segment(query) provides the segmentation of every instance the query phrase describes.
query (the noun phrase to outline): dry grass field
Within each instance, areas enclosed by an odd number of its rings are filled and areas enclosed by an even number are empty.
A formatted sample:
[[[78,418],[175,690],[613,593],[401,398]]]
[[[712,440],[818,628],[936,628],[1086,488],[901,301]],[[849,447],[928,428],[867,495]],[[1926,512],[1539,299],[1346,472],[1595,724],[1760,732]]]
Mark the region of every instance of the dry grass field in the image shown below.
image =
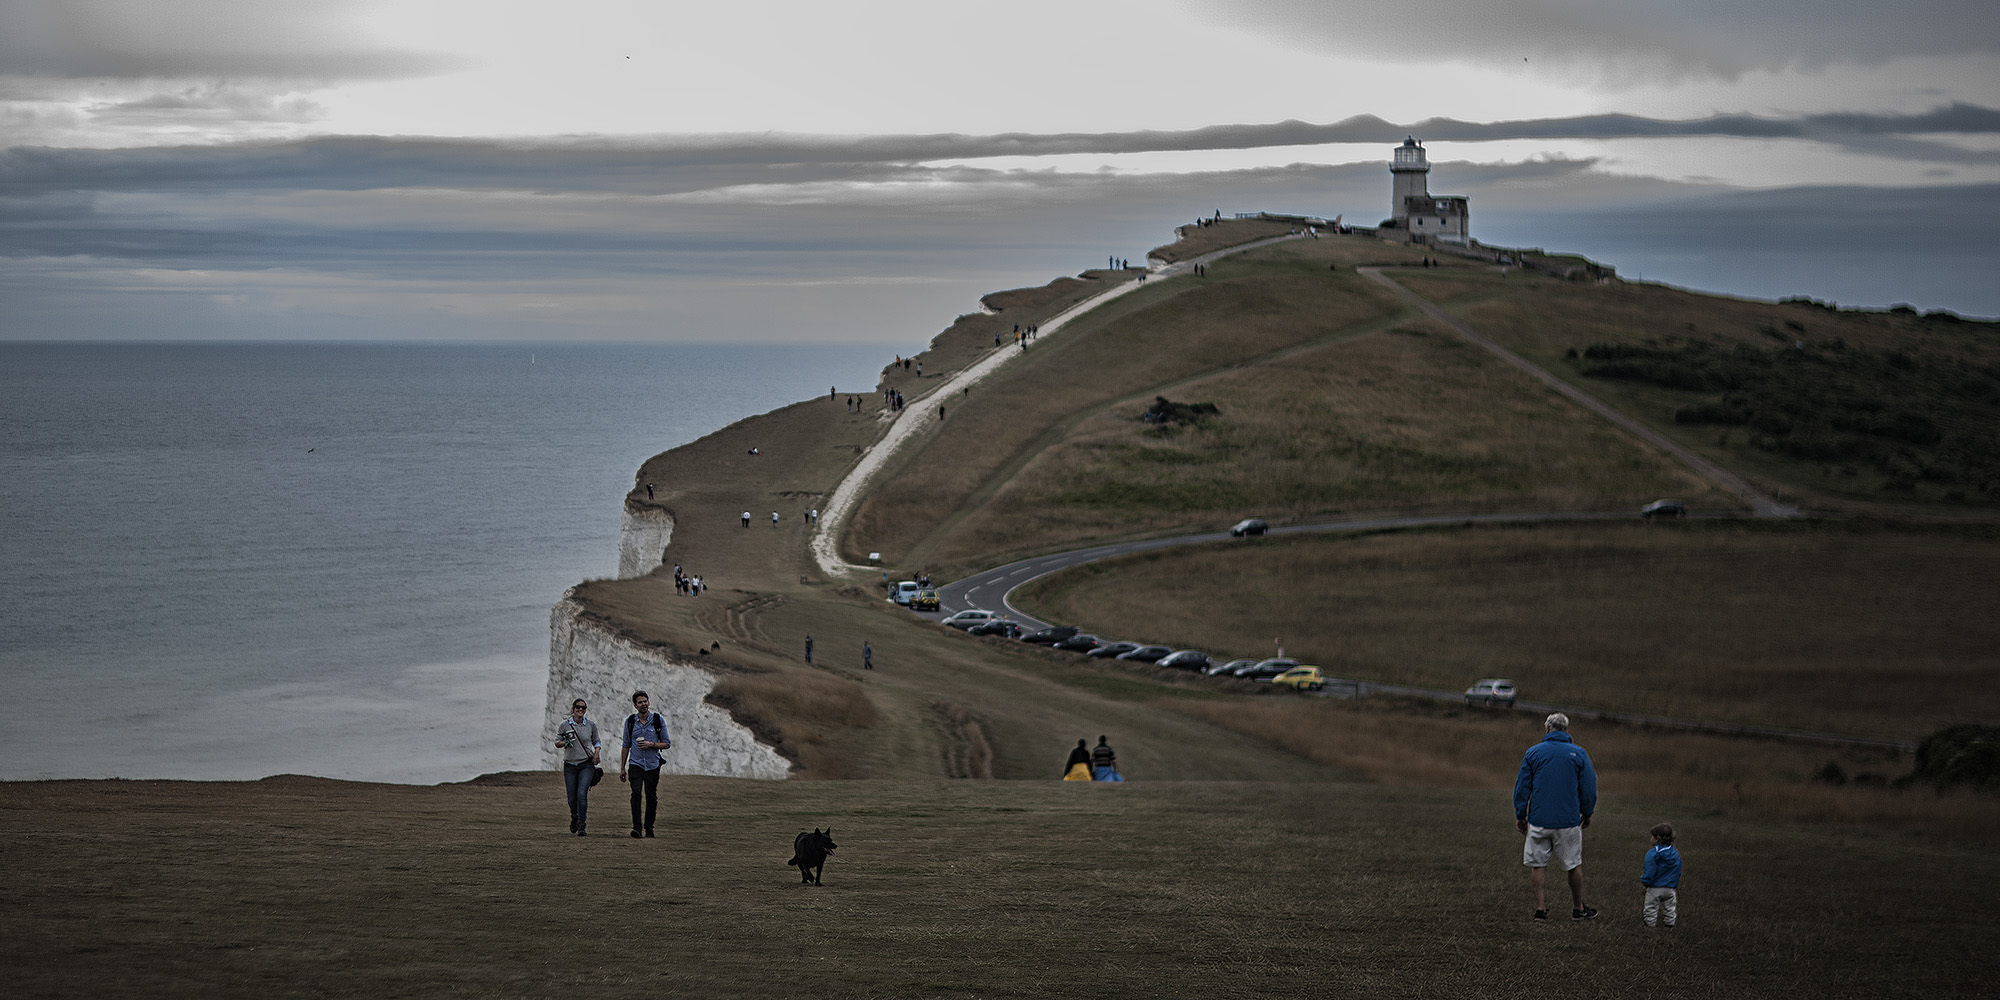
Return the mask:
[[[1040,781],[763,782],[667,778],[658,840],[567,836],[557,777],[528,773],[435,788],[369,785],[287,777],[252,783],[65,782],[0,785],[0,893],[0,968],[10,995],[175,997],[772,996],[880,997],[1281,996],[1484,997],[1558,991],[1566,997],[1931,997],[1981,994],[1990,975],[2000,871],[1989,850],[1905,834],[1669,813],[1610,788],[1586,840],[1586,887],[1600,919],[1536,923],[1504,794],[1287,781],[1134,782],[1113,786]],[[1650,824],[1674,819],[1685,860],[1680,926],[1670,931],[1643,927],[1637,876]],[[841,846],[816,889],[783,864],[796,832],[829,825]],[[592,808],[600,830],[624,807],[613,786],[601,786]]]
[[[1986,529],[1914,529],[1815,523],[1710,522],[1648,523],[1624,522],[1273,538],[1160,552],[1079,568],[1030,585],[1023,603],[1036,612],[1104,634],[1213,650],[1226,656],[1274,655],[1272,637],[1282,637],[1287,653],[1344,677],[1455,691],[1488,676],[1513,678],[1526,700],[1606,710],[1915,740],[1947,724],[2000,718],[2000,537]]]
[[[1994,415],[2000,403],[2000,326],[1889,312],[1837,311],[1808,305],[1766,303],[1699,295],[1661,286],[1625,284],[1579,284],[1513,275],[1398,272],[1398,282],[1453,307],[1481,332],[1712,459],[1766,483],[1817,510],[1859,514],[1990,519],[2000,498],[1995,470]],[[1764,402],[1763,408],[1794,422],[1805,409],[1828,409],[1834,418],[1916,411],[1945,426],[1944,456],[1891,438],[1861,435],[1873,449],[1907,455],[1907,460],[1862,461],[1852,457],[1812,456],[1813,448],[1778,449],[1759,427],[1676,422],[1678,410],[1740,399],[1734,405],[1758,408],[1756,399],[1720,388],[1682,389],[1584,375],[1587,364],[1567,355],[1598,345],[1673,348],[1692,343],[1711,346],[1716,353],[1745,350],[1816,366],[1804,393]],[[1884,358],[1903,370],[1883,372],[1873,362]],[[1882,467],[1909,469],[1904,481]],[[1476,286],[1483,281],[1491,291],[1482,298]]]
[[[1721,507],[1733,502],[1514,371],[1410,314],[1353,271],[1353,264],[1421,254],[1358,237],[1326,238],[1264,247],[1214,264],[1208,279],[1176,278],[1130,296],[1032,348],[990,388],[952,405],[949,419],[866,501],[845,541],[850,559],[875,550],[900,573],[926,568],[948,576],[1012,557],[1109,538],[1209,527],[1251,513],[1283,519],[1387,511],[1621,509],[1667,493]],[[1216,404],[1222,412],[1193,427],[1159,428],[1137,420],[1155,397]]]

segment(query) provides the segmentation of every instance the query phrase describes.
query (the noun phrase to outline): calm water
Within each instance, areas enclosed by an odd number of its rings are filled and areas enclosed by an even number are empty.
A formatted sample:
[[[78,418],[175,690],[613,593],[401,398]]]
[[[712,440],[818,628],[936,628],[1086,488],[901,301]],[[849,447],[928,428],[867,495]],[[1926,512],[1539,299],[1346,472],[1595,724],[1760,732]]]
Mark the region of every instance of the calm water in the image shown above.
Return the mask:
[[[537,765],[550,607],[572,583],[615,574],[619,502],[644,458],[754,413],[826,391],[831,383],[866,392],[881,364],[882,348],[571,345],[0,345],[0,697],[12,722],[0,735],[0,778],[79,777],[251,778],[289,772],[372,780],[433,782]]]

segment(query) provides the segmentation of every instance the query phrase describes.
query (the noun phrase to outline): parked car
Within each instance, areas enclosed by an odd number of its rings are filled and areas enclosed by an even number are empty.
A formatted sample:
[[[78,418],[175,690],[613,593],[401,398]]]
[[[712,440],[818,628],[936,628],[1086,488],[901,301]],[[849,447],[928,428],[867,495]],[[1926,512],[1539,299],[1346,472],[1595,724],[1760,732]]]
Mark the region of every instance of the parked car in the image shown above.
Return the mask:
[[[1233,675],[1237,677],[1254,680],[1265,680],[1279,675],[1288,670],[1301,666],[1300,662],[1291,658],[1270,658],[1256,662],[1251,666],[1239,669]]]
[[[1119,656],[1127,652],[1140,648],[1140,644],[1129,642],[1110,642],[1101,645],[1091,650],[1087,655],[1094,658],[1109,658]]]
[[[1203,670],[1204,675],[1211,676],[1233,676],[1237,670],[1254,665],[1260,661],[1256,658],[1243,658],[1213,664]]]
[[[978,625],[995,619],[999,617],[995,612],[981,609],[961,610],[941,620],[943,625],[964,630],[969,630]]]
[[[1078,634],[1052,644],[1052,648],[1080,652],[1087,652],[1101,645],[1103,641],[1094,635],[1082,633]]]
[[[1021,641],[1041,645],[1050,645],[1080,633],[1080,629],[1068,626],[1051,626],[1028,634],[1021,637]]]
[[[1288,670],[1271,678],[1270,682],[1275,685],[1288,686],[1300,691],[1317,691],[1323,689],[1325,685],[1324,678],[1319,667],[1311,665],[1302,665]]]
[[[1203,671],[1210,666],[1209,656],[1203,650],[1185,649],[1174,652],[1156,662],[1161,667],[1199,671]]]
[[[910,606],[914,611],[936,611],[940,609],[941,601],[937,592],[933,589],[922,589],[911,599]]]
[[[1269,529],[1268,523],[1264,519],[1258,518],[1247,518],[1230,527],[1230,534],[1234,537],[1244,537],[1254,535],[1265,535]]]
[[[1172,653],[1172,647],[1161,645],[1145,645],[1117,655],[1116,659],[1150,663],[1154,663]]]
[[[1660,499],[1646,505],[1641,509],[1641,516],[1646,519],[1663,518],[1680,518],[1686,516],[1687,512],[1686,505],[1681,501],[1669,499]]]
[[[983,623],[975,625],[967,629],[969,634],[978,635],[997,635],[1010,638],[1018,638],[1022,631],[1021,625],[1013,620],[1004,618],[995,618]]]
[[[1514,683],[1509,679],[1491,678],[1480,680],[1465,691],[1467,705],[1482,703],[1488,705],[1501,704],[1511,708],[1515,704],[1516,692]]]
[[[896,604],[908,606],[917,593],[922,589],[916,581],[903,581],[895,584],[891,594],[891,598]]]

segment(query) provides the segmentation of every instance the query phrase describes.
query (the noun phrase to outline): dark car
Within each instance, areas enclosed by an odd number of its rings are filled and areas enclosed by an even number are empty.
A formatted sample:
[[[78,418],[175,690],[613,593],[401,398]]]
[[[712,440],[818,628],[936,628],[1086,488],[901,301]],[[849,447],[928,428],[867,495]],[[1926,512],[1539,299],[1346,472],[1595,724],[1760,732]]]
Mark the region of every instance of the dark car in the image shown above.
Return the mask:
[[[1088,656],[1095,658],[1108,658],[1115,657],[1139,648],[1141,644],[1129,642],[1110,642],[1101,645],[1089,651]]]
[[[1021,637],[1021,641],[1033,644],[1044,645],[1051,645],[1080,633],[1080,628],[1065,626],[1052,626],[1028,634]]]
[[[1184,649],[1175,652],[1157,661],[1157,666],[1169,668],[1202,671],[1210,666],[1209,655],[1200,650]]]
[[[1101,645],[1103,641],[1093,635],[1081,633],[1052,644],[1052,648],[1081,652],[1087,652]]]
[[[1290,658],[1270,658],[1258,662],[1251,666],[1237,670],[1233,676],[1252,680],[1273,678],[1301,665],[1300,661]]]
[[[1254,535],[1264,535],[1269,531],[1269,524],[1262,518],[1249,518],[1241,521],[1230,528],[1230,534],[1234,537],[1244,537]]]
[[[1006,637],[1017,637],[1021,631],[1019,623],[1010,619],[996,618],[967,628],[968,634],[979,635],[998,635]]]
[[[1236,670],[1252,666],[1261,661],[1256,658],[1245,658],[1212,664],[1203,670],[1204,674],[1210,676],[1233,676]]]
[[[1663,518],[1680,518],[1686,516],[1687,512],[1686,506],[1682,501],[1667,499],[1660,499],[1646,505],[1641,511],[1641,516],[1646,519]]]
[[[1116,659],[1153,663],[1173,653],[1172,647],[1160,645],[1146,645],[1118,655]]]

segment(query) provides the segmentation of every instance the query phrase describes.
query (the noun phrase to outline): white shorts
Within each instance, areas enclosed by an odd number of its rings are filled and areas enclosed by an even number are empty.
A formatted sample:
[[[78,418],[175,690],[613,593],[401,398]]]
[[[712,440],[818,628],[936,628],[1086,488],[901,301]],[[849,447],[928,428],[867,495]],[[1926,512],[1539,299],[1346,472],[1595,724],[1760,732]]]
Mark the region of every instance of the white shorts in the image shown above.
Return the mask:
[[[1552,855],[1565,872],[1581,866],[1582,827],[1578,826],[1559,828],[1546,828],[1529,825],[1524,848],[1524,865],[1533,868],[1548,868]]]

